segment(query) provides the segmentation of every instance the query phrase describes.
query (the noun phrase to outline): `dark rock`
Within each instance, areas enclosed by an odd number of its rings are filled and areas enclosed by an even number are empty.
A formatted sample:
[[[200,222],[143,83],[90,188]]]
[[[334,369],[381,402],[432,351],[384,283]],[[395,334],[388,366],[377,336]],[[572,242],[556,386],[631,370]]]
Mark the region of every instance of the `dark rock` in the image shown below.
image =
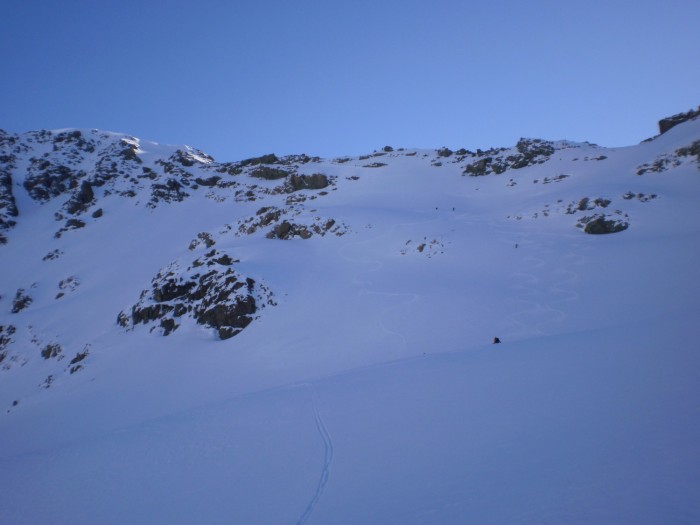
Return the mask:
[[[41,356],[45,359],[54,358],[59,356],[62,352],[62,347],[57,344],[50,344],[46,346],[41,350]]]
[[[155,305],[148,305],[141,308],[135,306],[132,309],[132,320],[134,324],[145,323],[159,319],[163,317],[168,313],[172,311],[174,307],[166,304],[159,304]]]
[[[235,329],[231,327],[221,327],[218,331],[219,338],[222,340],[225,340],[230,338],[238,334],[242,330],[238,329]]]
[[[285,220],[281,223],[275,226],[272,231],[274,233],[274,237],[280,239],[288,239],[290,234],[292,231],[292,224]]]
[[[169,280],[161,287],[155,288],[153,292],[153,298],[157,303],[166,302],[184,296],[189,293],[192,288],[197,285],[192,282],[186,282],[179,285],[173,280]]]
[[[78,219],[72,218],[67,220],[65,227],[65,229],[79,229],[85,227],[86,223]]]
[[[290,172],[286,170],[277,168],[273,168],[266,166],[260,166],[250,172],[250,176],[267,180],[278,180],[289,176]]]
[[[221,179],[221,177],[217,176],[212,176],[205,179],[197,177],[195,180],[196,183],[202,186],[209,187],[213,187],[217,185],[217,184]]]
[[[154,208],[158,202],[163,201],[168,203],[184,201],[183,200],[190,195],[184,191],[182,183],[174,178],[168,178],[165,184],[153,184],[151,190],[151,199],[147,205],[149,207]]]
[[[289,184],[291,191],[296,191],[304,189],[316,190],[326,188],[329,184],[329,179],[325,174],[317,173],[310,175],[298,175],[294,174],[290,177]]]
[[[186,305],[182,303],[178,303],[175,307],[173,314],[175,317],[180,317],[188,312],[188,309]]]
[[[12,325],[8,325],[6,326],[0,325],[0,363],[4,361],[8,354],[7,348],[12,341],[12,335],[16,332],[16,328]]]
[[[5,244],[6,238],[1,232],[7,230],[16,225],[16,221],[12,219],[18,216],[18,211],[13,191],[13,181],[9,169],[12,165],[8,165],[7,170],[0,165],[0,244]]]
[[[91,216],[94,218],[99,218],[103,216],[103,210],[104,209],[100,208],[93,212]]]
[[[606,218],[605,216],[598,216],[586,222],[584,228],[584,232],[588,234],[607,234],[620,232],[625,230],[629,227],[629,223],[619,220]]]
[[[516,145],[516,149],[526,158],[532,159],[537,156],[547,157],[552,155],[555,151],[554,145],[550,142],[539,139],[529,139],[521,138]]]
[[[120,312],[117,317],[117,324],[122,327],[127,327],[129,324],[129,318],[124,312]]]
[[[700,116],[700,107],[696,110],[690,110],[685,113],[681,113],[662,119],[658,122],[659,130],[660,134],[663,134],[677,125],[682,123],[693,119]]]
[[[28,175],[23,184],[31,197],[36,200],[45,201],[64,193],[70,189],[77,187],[79,178],[83,176],[84,172],[74,171],[66,165],[54,165],[50,161],[32,158],[28,170]]]
[[[11,313],[18,313],[22,310],[28,307],[32,303],[32,298],[24,293],[24,289],[18,289],[14,298]]]
[[[205,274],[196,273],[186,278],[177,276],[174,270],[162,271],[153,279],[151,288],[142,292],[140,302],[132,307],[130,317],[121,312],[117,320],[120,326],[126,327],[142,323],[146,324],[158,320],[163,335],[167,336],[179,326],[174,318],[190,316],[198,323],[219,330],[221,338],[227,338],[236,334],[253,320],[253,315],[258,308],[255,296],[257,283],[251,278],[241,279],[230,266],[236,261],[226,254],[213,250],[194,261],[188,271],[195,267],[206,267],[210,268]],[[228,327],[232,330],[220,330]]]
[[[225,266],[229,266],[233,264],[234,260],[227,254],[223,254],[222,256],[216,259],[213,259],[217,264]]]
[[[80,187],[80,190],[73,195],[66,203],[64,206],[65,210],[70,214],[75,214],[84,212],[90,205],[94,203],[95,198],[92,186],[89,181],[83,180]]]
[[[492,157],[486,157],[472,163],[466,166],[464,172],[465,174],[469,174],[471,176],[482,176],[488,174],[488,169],[492,160]]]
[[[160,320],[160,325],[163,330],[163,335],[166,336],[175,330],[178,326],[172,318],[165,318]]]
[[[680,148],[676,150],[676,154],[681,157],[691,156],[695,156],[696,160],[700,165],[700,139],[692,143],[688,146]]]
[[[81,353],[77,353],[75,357],[70,361],[70,365],[73,365],[82,361],[88,356],[88,352],[87,350]]]
[[[252,321],[251,315],[255,313],[257,309],[254,297],[248,296],[243,298],[238,298],[234,304],[217,304],[208,309],[196,313],[196,319],[199,324],[205,324],[217,328],[225,327],[244,328]]]
[[[197,238],[191,241],[188,247],[189,250],[193,250],[199,246],[200,244],[204,243],[205,247],[209,248],[216,244],[216,243],[208,232],[201,232],[197,234]]]
[[[242,167],[249,166],[253,166],[261,164],[274,164],[279,162],[278,157],[273,153],[261,156],[247,159],[245,159],[238,164]]]

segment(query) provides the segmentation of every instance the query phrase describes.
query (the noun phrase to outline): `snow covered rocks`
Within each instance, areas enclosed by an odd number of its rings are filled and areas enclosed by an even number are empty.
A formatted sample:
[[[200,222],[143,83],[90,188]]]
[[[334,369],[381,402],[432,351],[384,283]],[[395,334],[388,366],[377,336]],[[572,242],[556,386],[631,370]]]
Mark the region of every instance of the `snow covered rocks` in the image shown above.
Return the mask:
[[[546,162],[555,151],[555,143],[538,139],[529,139],[521,138],[516,145],[516,151],[511,151],[505,148],[495,148],[484,152],[480,150],[476,151],[479,159],[465,167],[463,174],[473,176],[481,176],[491,174],[500,174],[509,169],[519,169]]]
[[[599,215],[587,216],[580,219],[578,225],[583,228],[584,232],[590,234],[604,234],[615,233],[623,231],[629,227],[629,224],[623,217],[600,214]]]
[[[202,257],[196,258],[184,271],[180,270],[180,265],[177,261],[162,270],[152,279],[151,288],[143,291],[138,302],[129,309],[127,314],[123,310],[118,316],[118,324],[123,327],[155,323],[150,330],[159,329],[163,336],[167,336],[179,327],[184,319],[191,318],[198,324],[216,329],[219,339],[227,339],[237,334],[252,322],[258,309],[274,302],[268,289],[251,278],[245,278],[234,271],[231,266],[235,261],[228,255],[212,249]]]

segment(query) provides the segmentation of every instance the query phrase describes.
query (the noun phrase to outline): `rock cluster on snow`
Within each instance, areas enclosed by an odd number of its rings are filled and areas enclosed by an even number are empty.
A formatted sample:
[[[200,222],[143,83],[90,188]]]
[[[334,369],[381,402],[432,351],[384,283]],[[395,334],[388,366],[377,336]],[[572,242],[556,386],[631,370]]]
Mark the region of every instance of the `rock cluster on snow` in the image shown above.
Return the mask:
[[[306,218],[302,217],[302,210],[295,205],[283,208],[274,207],[263,207],[257,210],[255,215],[239,221],[237,235],[251,235],[262,229],[266,229],[266,237],[270,239],[278,239],[287,240],[297,237],[304,239],[308,239],[314,235],[324,236],[330,234],[341,236],[348,232],[347,226],[331,218],[323,218],[315,216]]]
[[[122,311],[118,316],[118,324],[123,327],[155,323],[152,329],[159,328],[162,334],[167,336],[179,327],[183,319],[191,318],[198,324],[216,329],[220,339],[227,339],[237,334],[251,323],[259,309],[274,302],[268,289],[249,277],[244,277],[233,270],[232,266],[236,261],[227,254],[214,249],[204,255],[193,260],[184,271],[176,262],[162,270],[152,279],[150,288],[143,291],[138,302],[126,311]]]
[[[464,169],[464,174],[472,176],[482,176],[490,174],[500,174],[509,169],[519,169],[546,162],[555,150],[554,143],[538,139],[523,139],[519,140],[516,146],[517,152],[505,154],[509,150],[503,149],[490,150],[485,152],[478,150],[476,155],[479,159],[467,165]]]
[[[660,134],[663,134],[677,125],[700,116],[700,106],[695,110],[691,110],[687,112],[678,114],[662,119],[658,122],[659,130]]]

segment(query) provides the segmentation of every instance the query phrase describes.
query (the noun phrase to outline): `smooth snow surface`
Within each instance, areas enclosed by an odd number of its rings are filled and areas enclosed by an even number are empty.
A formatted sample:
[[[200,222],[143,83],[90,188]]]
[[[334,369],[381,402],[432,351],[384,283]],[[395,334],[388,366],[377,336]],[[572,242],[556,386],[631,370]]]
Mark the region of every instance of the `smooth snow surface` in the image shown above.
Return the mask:
[[[147,199],[99,195],[104,216],[55,240],[55,215],[66,197],[38,205],[15,179],[14,190],[20,214],[0,253],[0,324],[18,327],[0,381],[0,523],[465,524],[643,524],[700,523],[700,206],[700,168],[694,157],[683,157],[670,169],[637,175],[637,168],[700,139],[698,118],[634,148],[607,149],[585,144],[555,143],[557,149],[544,163],[480,177],[462,176],[463,166],[430,150],[413,150],[342,162],[323,160],[301,166],[300,173],[324,173],[337,178],[324,196],[311,189],[296,220],[330,217],[348,227],[345,234],[283,240],[265,238],[264,231],[234,236],[238,223],[263,206],[284,206],[285,195],[268,194],[253,203],[207,197],[201,191],[182,201],[145,209]],[[160,268],[207,251],[187,247],[201,231],[212,232],[217,249],[240,261],[234,268],[268,287],[275,298],[241,334],[221,342],[214,331],[186,320],[167,338],[141,324],[129,331],[115,324],[118,313],[134,304]],[[619,210],[626,215],[630,228],[614,235],[588,235],[574,225],[582,215]],[[138,141],[139,155],[145,160],[169,157],[176,148]],[[565,213],[585,197],[611,199],[609,209]],[[15,315],[9,312],[17,288],[29,291],[33,304]],[[39,345],[60,342],[67,360],[42,359]],[[83,371],[65,373],[68,358],[89,347]],[[56,301],[56,282],[74,275],[81,284]],[[622,198],[627,192],[657,196],[647,202]],[[56,261],[41,260],[53,248],[63,253]],[[193,156],[202,166],[212,161],[193,149]],[[41,386],[49,374],[55,377],[48,389]]]

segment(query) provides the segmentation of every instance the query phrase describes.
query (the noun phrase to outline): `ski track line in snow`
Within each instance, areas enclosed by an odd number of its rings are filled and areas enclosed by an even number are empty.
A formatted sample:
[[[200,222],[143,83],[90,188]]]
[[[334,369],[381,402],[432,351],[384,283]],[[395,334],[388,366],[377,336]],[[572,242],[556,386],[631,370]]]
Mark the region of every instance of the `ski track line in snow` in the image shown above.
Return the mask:
[[[369,265],[369,267],[354,275],[353,280],[354,284],[360,286],[359,295],[365,295],[404,296],[407,300],[396,306],[386,308],[380,312],[375,320],[376,324],[386,333],[397,337],[405,347],[409,344],[404,335],[387,327],[384,321],[384,317],[391,312],[400,308],[411,304],[417,301],[419,297],[416,293],[396,292],[386,292],[368,289],[368,285],[371,281],[360,279],[360,275],[365,276],[371,273],[376,272],[383,268],[384,264],[380,260],[366,257],[360,259],[346,255],[347,250],[360,245],[372,243],[382,238],[388,238],[393,239],[394,233],[398,227],[415,226],[428,224],[436,221],[439,219],[432,218],[424,220],[390,224],[389,231],[372,236],[366,239],[360,240],[346,244],[338,249],[339,255],[347,261]]]
[[[303,385],[306,386],[311,390],[311,398],[314,414],[316,426],[324,446],[324,457],[322,470],[316,490],[312,498],[308,504],[302,515],[297,522],[297,525],[304,525],[309,519],[322,495],[329,480],[330,468],[333,457],[333,443],[319,412],[316,402],[316,393],[312,384],[307,383]]]
[[[578,273],[566,268],[554,268],[554,273],[562,277],[546,290],[539,289],[538,284],[542,281],[537,277],[536,272],[546,271],[548,266],[544,259],[530,255],[524,261],[524,265],[511,275],[520,281],[515,287],[524,291],[531,298],[517,297],[511,297],[512,302],[531,305],[508,316],[510,320],[519,327],[538,336],[549,335],[550,333],[544,326],[563,322],[569,315],[563,310],[555,307],[555,306],[579,299],[579,293],[571,289],[578,282]],[[580,264],[584,264],[584,258],[571,250],[563,256],[569,260],[567,266]],[[521,318],[534,317],[533,321],[528,323]],[[542,314],[549,316],[546,320],[542,318]],[[531,240],[524,243],[532,244]],[[538,316],[541,320],[537,321]]]
[[[400,339],[401,343],[406,347],[408,344],[406,337],[401,333],[386,326],[384,319],[385,316],[401,307],[409,306],[417,301],[420,295],[414,293],[370,291],[364,289],[360,291],[360,295],[379,295],[397,297],[407,297],[407,300],[398,305],[383,309],[377,316],[375,320],[376,325],[387,334],[394,336]]]

